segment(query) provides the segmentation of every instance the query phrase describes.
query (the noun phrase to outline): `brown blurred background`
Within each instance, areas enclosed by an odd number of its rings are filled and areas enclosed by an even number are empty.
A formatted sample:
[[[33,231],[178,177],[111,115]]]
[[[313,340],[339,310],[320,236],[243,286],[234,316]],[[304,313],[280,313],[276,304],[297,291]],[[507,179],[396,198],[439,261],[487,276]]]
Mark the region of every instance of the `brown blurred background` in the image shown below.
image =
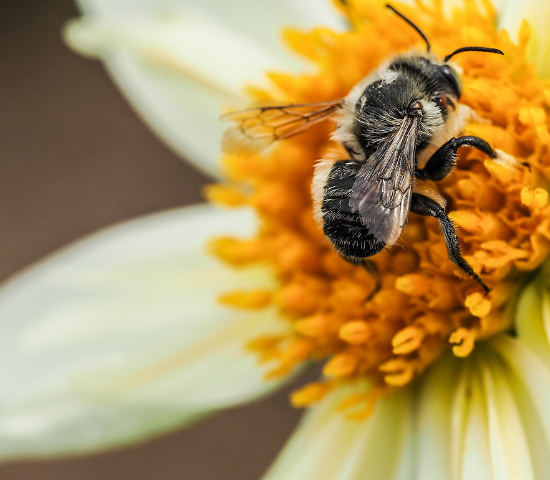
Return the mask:
[[[125,102],[99,63],[83,59],[69,51],[61,41],[59,31],[66,20],[78,14],[71,0],[0,0],[0,275],[2,279],[61,246],[101,227],[142,214],[201,201],[200,190],[208,179],[185,164],[150,133]],[[0,465],[0,480],[153,480],[253,480],[259,478],[293,429],[300,412],[291,410],[287,403],[287,391],[265,401],[225,412],[189,429],[120,450],[76,458],[5,463]]]

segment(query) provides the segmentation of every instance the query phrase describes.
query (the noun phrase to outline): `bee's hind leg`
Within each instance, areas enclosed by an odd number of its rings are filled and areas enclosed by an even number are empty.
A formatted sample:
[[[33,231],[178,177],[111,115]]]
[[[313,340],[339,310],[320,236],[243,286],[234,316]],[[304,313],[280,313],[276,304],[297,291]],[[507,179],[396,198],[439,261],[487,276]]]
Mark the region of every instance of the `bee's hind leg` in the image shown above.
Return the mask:
[[[367,258],[363,258],[359,263],[374,280],[375,281],[375,285],[373,289],[369,294],[365,300],[366,303],[371,300],[374,296],[381,288],[381,281],[379,272],[377,266],[375,262]]]
[[[419,215],[436,217],[439,221],[442,233],[448,251],[449,259],[470,276],[484,289],[486,293],[490,293],[490,289],[479,276],[475,273],[471,267],[462,256],[460,245],[456,231],[453,224],[441,206],[434,200],[424,195],[417,193],[413,193],[412,196],[410,211]]]
[[[475,148],[486,154],[491,158],[497,158],[497,152],[484,140],[475,136],[463,136],[456,138],[452,138],[438,149],[427,162],[423,169],[417,169],[416,176],[422,180],[426,180],[439,181],[445,178],[450,172],[456,161],[458,149],[463,146],[467,146]]]

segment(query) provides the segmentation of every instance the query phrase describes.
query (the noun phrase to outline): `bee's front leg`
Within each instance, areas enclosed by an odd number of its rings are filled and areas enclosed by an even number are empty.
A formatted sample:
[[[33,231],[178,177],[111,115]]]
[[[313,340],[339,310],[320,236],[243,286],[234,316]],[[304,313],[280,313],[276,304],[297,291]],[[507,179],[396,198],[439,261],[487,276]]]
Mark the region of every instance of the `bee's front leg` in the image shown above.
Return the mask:
[[[422,180],[426,180],[439,181],[445,178],[450,172],[456,161],[458,149],[463,146],[467,146],[475,148],[486,154],[491,158],[497,158],[497,152],[484,140],[475,136],[465,136],[456,138],[454,137],[439,148],[428,161],[423,169],[416,170],[416,176]]]

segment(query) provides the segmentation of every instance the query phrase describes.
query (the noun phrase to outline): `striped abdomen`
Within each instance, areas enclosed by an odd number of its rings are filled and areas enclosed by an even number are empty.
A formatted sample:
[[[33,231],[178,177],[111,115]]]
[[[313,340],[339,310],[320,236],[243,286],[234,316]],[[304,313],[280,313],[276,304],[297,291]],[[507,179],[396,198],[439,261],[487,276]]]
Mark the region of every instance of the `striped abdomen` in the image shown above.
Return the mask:
[[[324,188],[321,210],[324,224],[323,229],[326,236],[331,240],[339,254],[352,263],[360,263],[362,259],[373,256],[384,248],[385,243],[377,241],[374,237],[362,223],[357,212],[352,212],[349,203],[352,188],[357,174],[362,165],[360,161],[342,160],[335,163],[330,171],[327,182]]]

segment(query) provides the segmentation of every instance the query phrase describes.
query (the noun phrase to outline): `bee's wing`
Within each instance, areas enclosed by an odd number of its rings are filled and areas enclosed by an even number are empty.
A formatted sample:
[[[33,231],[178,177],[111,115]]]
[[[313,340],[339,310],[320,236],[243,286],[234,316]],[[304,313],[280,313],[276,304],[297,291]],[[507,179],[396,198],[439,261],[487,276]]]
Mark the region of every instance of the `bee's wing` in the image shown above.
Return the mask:
[[[252,147],[256,149],[263,148],[277,140],[285,139],[303,132],[332,115],[343,104],[343,100],[316,103],[258,107],[229,113],[222,116],[222,121],[231,121],[235,125],[226,131],[222,143],[222,149],[229,153]]]
[[[390,246],[396,243],[406,223],[410,207],[415,167],[416,144],[420,122],[420,116],[406,116],[398,131],[387,139],[376,152],[369,157],[361,168],[354,182],[349,204],[353,212],[358,212],[364,225],[377,240]]]

